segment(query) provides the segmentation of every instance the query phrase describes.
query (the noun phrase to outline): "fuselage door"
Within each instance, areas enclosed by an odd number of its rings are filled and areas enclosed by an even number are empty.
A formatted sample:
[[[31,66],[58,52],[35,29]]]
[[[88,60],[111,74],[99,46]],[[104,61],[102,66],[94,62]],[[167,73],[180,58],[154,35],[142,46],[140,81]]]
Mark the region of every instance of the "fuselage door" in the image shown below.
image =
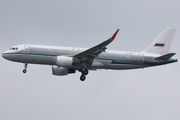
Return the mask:
[[[139,57],[138,62],[140,63],[144,63],[144,54],[143,53],[139,53]]]
[[[69,55],[72,56],[75,54],[74,47],[73,49],[69,51]]]
[[[29,45],[24,45],[24,55],[28,55],[29,53]]]

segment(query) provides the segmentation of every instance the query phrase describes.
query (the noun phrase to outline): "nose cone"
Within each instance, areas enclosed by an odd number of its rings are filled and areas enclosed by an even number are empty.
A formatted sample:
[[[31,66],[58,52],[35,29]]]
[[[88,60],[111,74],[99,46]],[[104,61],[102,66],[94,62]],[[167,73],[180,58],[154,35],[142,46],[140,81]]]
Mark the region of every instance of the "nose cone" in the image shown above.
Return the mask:
[[[2,53],[2,57],[6,59],[5,57],[5,53]]]
[[[8,59],[9,54],[7,52],[3,52],[2,55],[2,56],[4,59]]]

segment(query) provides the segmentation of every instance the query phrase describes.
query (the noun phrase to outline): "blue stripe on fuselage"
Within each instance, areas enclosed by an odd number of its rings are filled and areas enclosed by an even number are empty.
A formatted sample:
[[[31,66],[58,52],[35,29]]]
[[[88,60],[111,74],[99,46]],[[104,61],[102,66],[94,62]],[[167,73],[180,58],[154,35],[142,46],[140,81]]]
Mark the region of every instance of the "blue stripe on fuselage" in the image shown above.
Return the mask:
[[[102,60],[111,61],[111,64],[123,64],[136,65],[143,65],[140,63],[131,63],[121,62],[117,62],[113,59],[99,58],[95,58],[93,59]],[[44,54],[28,53],[25,55],[29,55],[27,54],[31,55],[35,55],[39,56],[37,55],[42,56],[54,56],[54,57],[59,55]],[[14,54],[19,55],[17,54],[21,55],[24,55],[24,53],[3,53],[6,54]]]
[[[34,55],[47,56],[59,56],[57,55],[45,54],[41,54],[29,53],[3,53],[6,54],[15,54],[19,55],[17,54],[21,55],[25,55],[23,54],[28,55],[29,54],[30,55]]]

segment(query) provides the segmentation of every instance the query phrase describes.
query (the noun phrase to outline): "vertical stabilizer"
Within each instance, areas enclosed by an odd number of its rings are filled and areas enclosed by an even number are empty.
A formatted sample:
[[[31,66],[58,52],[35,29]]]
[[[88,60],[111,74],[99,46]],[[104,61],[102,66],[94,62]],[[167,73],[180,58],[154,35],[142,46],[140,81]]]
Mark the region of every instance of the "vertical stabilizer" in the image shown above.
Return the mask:
[[[173,37],[176,29],[174,28],[168,28],[164,30],[153,42],[154,43],[150,43],[152,44],[142,52],[146,52],[150,53],[163,55],[168,53],[170,48]]]

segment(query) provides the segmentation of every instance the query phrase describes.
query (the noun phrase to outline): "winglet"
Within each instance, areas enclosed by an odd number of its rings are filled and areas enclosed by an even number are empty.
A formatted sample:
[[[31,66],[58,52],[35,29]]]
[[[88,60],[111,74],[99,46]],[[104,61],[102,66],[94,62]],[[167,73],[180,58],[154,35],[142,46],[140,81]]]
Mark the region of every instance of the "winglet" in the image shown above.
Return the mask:
[[[111,39],[115,39],[116,36],[119,30],[118,28],[117,30],[111,38]]]

